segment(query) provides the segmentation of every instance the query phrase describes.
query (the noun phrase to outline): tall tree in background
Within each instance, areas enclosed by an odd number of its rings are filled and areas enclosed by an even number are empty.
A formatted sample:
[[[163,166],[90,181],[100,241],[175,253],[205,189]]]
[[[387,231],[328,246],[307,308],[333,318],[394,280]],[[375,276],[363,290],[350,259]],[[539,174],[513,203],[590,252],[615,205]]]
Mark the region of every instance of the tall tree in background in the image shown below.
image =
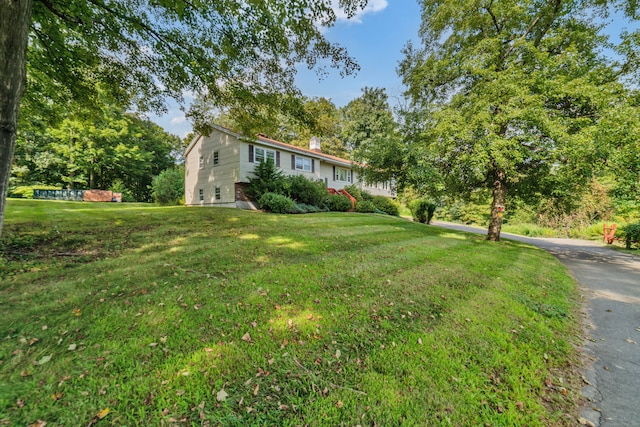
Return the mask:
[[[404,154],[404,149],[396,120],[390,107],[385,89],[364,87],[361,96],[353,100],[341,109],[342,117],[342,137],[354,160],[361,163],[366,163],[368,167],[360,168],[360,174],[369,183],[383,182],[394,178],[398,170],[402,169]]]
[[[304,63],[313,68],[326,61],[348,74],[358,67],[343,47],[327,42],[319,27],[332,25],[336,19],[332,0],[282,0],[278,1],[210,0],[195,2],[180,0],[170,2],[110,0],[72,0],[64,2],[39,0],[3,0],[0,4],[0,156],[0,235],[15,143],[19,109],[27,78],[37,83],[28,88],[26,98],[45,105],[70,99],[90,105],[96,96],[98,84],[117,103],[161,110],[166,95],[180,100],[184,91],[204,92],[219,105],[232,105],[241,110],[270,104],[276,110],[299,111],[300,107],[294,83],[296,64]],[[366,0],[340,0],[338,4],[350,14],[366,4]]]
[[[485,0],[462,2],[451,0],[424,0],[421,36],[424,47],[418,50],[409,44],[399,70],[414,105],[425,113],[423,130],[414,148],[422,151],[442,172],[447,191],[462,193],[479,188],[490,188],[493,196],[488,236],[489,240],[500,240],[501,212],[509,195],[521,197],[540,192],[572,193],[588,182],[602,155],[596,135],[602,130],[601,118],[625,102],[626,92],[619,79],[637,72],[637,35],[625,33],[619,51],[627,61],[621,64],[603,57],[600,52],[611,44],[600,33],[602,25],[595,21],[607,15],[610,7],[618,6],[634,19],[638,12],[636,2],[618,2],[562,0]]]

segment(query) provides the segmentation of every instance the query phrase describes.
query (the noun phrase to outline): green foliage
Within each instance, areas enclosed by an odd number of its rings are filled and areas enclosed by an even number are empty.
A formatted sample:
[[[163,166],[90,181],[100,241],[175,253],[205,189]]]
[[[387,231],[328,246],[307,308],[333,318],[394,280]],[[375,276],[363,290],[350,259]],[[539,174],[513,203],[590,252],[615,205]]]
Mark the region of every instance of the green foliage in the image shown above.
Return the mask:
[[[621,75],[632,76],[637,72],[637,65],[623,67],[618,60],[603,56],[609,41],[600,34],[602,24],[582,14],[584,3],[571,0],[558,1],[555,7],[527,7],[515,0],[488,3],[482,7],[473,2],[428,0],[423,2],[422,49],[409,45],[399,70],[415,108],[421,116],[414,139],[408,140],[410,155],[423,160],[417,166],[432,164],[438,168],[448,193],[459,195],[478,189],[497,189],[492,206],[508,204],[507,195],[531,200],[541,195],[570,198],[590,183],[588,178],[600,172],[609,159],[604,136],[612,127],[621,132],[634,126],[630,121],[625,124],[614,112],[628,104],[629,92],[621,83]],[[638,64],[634,58],[638,42],[637,35],[623,35],[619,51],[629,55],[627,64]],[[608,13],[610,2],[589,2],[593,17]],[[638,11],[635,5],[626,11],[632,16]],[[625,136],[624,142],[634,138]],[[619,6],[624,2],[612,2]]]
[[[362,163],[366,162],[367,166],[358,169],[360,179],[369,182],[386,182],[395,177],[402,169],[406,150],[403,144],[401,135],[397,132],[398,127],[388,102],[388,97],[384,88],[376,88],[364,87],[362,91],[362,95],[348,103],[341,111],[343,119],[342,136],[354,159]]]
[[[629,224],[624,227],[623,231],[623,235],[625,243],[627,249],[631,249],[633,244],[640,244],[640,222],[637,223]]]
[[[358,201],[365,201],[365,200],[369,201],[373,200],[373,196],[359,187],[354,184],[351,184],[344,187],[344,189],[353,197]]]
[[[345,196],[338,194],[328,194],[325,198],[325,205],[330,211],[339,212],[346,212],[352,209],[352,204],[350,199]]]
[[[249,183],[247,190],[247,195],[257,201],[266,193],[273,193],[284,194],[283,186],[284,180],[284,174],[275,164],[272,159],[267,159],[267,161],[261,162],[256,165],[253,172],[254,177],[248,177]]]
[[[184,199],[184,167],[175,167],[173,168],[167,169],[154,178],[152,184],[152,190],[153,200],[160,205],[177,205],[182,203]]]
[[[58,186],[37,185],[33,186],[19,186],[9,190],[8,197],[33,199],[34,194],[34,190],[58,190],[62,188]]]
[[[327,194],[327,189],[323,181],[312,181],[301,175],[295,175],[293,176],[288,176],[283,178],[283,193],[298,203],[322,207]]]
[[[422,223],[430,224],[435,212],[437,205],[431,201],[424,199],[416,199],[409,203],[409,207],[413,216],[413,220]]]
[[[458,200],[454,201],[451,201],[442,208],[442,217],[445,219],[466,224],[473,224],[485,226],[489,223],[490,209],[489,204],[485,204],[480,201],[465,201]]]
[[[399,204],[393,200],[387,197],[381,196],[373,196],[372,202],[377,209],[389,215],[395,216],[399,216]]]
[[[38,110],[22,120],[16,146],[14,161],[20,176],[13,179],[25,183],[40,183],[78,189],[110,189],[118,181],[119,188],[126,189],[132,199],[148,202],[152,200],[150,189],[153,177],[175,164],[174,156],[180,148],[180,142],[177,137],[166,132],[156,124],[110,104],[103,97],[95,102],[103,104],[93,107],[100,110],[92,112],[88,109],[64,111],[59,113],[59,121],[50,125]]]
[[[133,194],[130,190],[126,188],[122,180],[118,179],[114,181],[110,189],[111,191],[122,194],[122,202],[136,202],[135,198]]]
[[[294,201],[290,198],[284,195],[268,192],[262,195],[259,200],[260,208],[274,213],[279,213],[283,214],[295,212],[296,210],[296,205]]]
[[[365,200],[361,200],[363,201],[358,201],[355,206],[355,208],[356,212],[365,213],[377,213],[379,210],[376,206],[373,201]]]

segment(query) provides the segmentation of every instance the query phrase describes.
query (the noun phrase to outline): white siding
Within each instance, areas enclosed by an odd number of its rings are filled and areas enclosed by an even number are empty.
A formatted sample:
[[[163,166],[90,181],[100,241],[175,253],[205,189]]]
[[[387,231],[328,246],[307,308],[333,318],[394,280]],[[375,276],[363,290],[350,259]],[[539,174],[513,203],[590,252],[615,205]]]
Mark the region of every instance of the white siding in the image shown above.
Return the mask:
[[[191,148],[187,154],[185,161],[185,205],[208,205],[235,206],[235,182],[239,182],[239,148],[236,137],[215,130],[208,136],[201,136]],[[215,200],[215,192],[217,186],[220,190],[220,200]],[[214,154],[217,150],[218,154],[218,165],[214,165]],[[203,200],[200,200],[200,189],[203,193]],[[200,161],[202,156],[202,168]]]

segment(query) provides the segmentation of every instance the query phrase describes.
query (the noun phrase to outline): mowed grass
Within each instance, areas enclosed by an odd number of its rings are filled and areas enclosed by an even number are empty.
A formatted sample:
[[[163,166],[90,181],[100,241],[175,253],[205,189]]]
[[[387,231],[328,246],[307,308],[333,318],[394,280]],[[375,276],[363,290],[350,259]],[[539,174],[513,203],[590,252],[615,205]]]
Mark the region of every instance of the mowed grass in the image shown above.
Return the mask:
[[[0,274],[0,425],[135,426],[398,426],[574,426],[573,409],[579,394],[572,371],[576,356],[578,299],[575,284],[551,255],[516,242],[491,243],[475,236],[385,216],[339,213],[285,216],[226,209],[9,200],[1,243]]]

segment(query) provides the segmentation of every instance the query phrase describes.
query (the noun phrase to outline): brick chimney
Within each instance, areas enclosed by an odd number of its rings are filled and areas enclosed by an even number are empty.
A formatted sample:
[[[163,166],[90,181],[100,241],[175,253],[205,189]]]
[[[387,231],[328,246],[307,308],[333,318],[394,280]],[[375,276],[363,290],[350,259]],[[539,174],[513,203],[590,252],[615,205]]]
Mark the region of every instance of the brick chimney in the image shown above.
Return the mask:
[[[321,151],[321,141],[319,137],[313,136],[310,140],[310,150],[316,152],[320,153]]]

